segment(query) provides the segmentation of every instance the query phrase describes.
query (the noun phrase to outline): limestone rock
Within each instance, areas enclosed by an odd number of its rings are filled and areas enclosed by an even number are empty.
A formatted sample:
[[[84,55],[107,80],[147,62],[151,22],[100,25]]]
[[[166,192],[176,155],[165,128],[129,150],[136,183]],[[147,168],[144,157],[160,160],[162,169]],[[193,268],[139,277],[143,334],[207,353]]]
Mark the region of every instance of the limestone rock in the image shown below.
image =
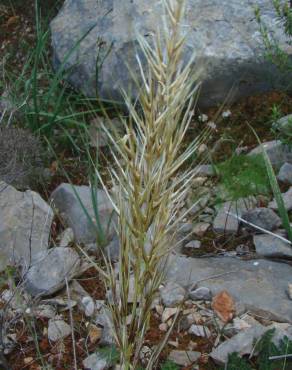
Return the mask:
[[[24,271],[31,265],[31,261],[35,254],[41,251],[45,251],[48,247],[48,242],[53,215],[53,211],[43,199],[35,192],[28,190],[24,192],[18,191],[12,187],[0,181],[0,270],[3,270],[9,264],[21,264]]]
[[[277,177],[279,181],[280,181],[287,184],[292,185],[292,164],[288,163],[284,163],[281,167],[280,169]]]
[[[256,235],[253,237],[254,245],[255,245],[257,254],[268,258],[288,258],[292,259],[292,246],[289,244],[274,236],[266,234],[262,234],[260,235]]]
[[[176,364],[180,366],[187,367],[191,365],[197,361],[201,356],[201,354],[200,352],[192,351],[174,350],[170,352],[168,359]]]
[[[96,190],[96,200],[98,207],[98,213],[99,221],[101,225],[102,231],[97,227],[96,219],[94,209],[91,189],[87,186],[75,186],[67,183],[63,183],[52,193],[51,198],[53,204],[58,210],[69,227],[73,229],[76,241],[86,243],[93,243],[104,234],[110,238],[114,235],[114,227],[113,222],[111,222],[113,214],[113,207],[106,194],[103,190],[99,189]]]
[[[66,337],[71,334],[71,327],[63,320],[59,318],[54,318],[56,319],[51,319],[49,320],[48,329],[48,339],[52,341],[56,341]]]
[[[243,213],[247,212],[249,209],[253,209],[255,207],[256,201],[253,197],[246,199],[242,198],[234,202],[229,201],[224,203],[218,210],[217,214],[213,222],[213,228],[215,232],[220,233],[236,233],[238,230],[240,222],[237,218],[230,214],[241,217]]]
[[[290,265],[263,259],[251,260],[246,261],[230,257],[189,258],[178,255],[172,255],[169,261],[169,266],[166,279],[173,281],[185,287],[190,286],[198,282],[198,287],[206,287],[210,289],[213,296],[224,289],[230,293],[234,299],[237,307],[242,306],[248,311],[266,318],[282,322],[292,322],[291,300],[287,297],[287,287],[291,280],[292,267]]]
[[[290,187],[287,192],[283,193],[282,194],[283,201],[286,209],[287,211],[291,211],[292,209],[292,187]],[[274,210],[278,210],[278,206],[276,201],[275,199],[269,203],[269,208],[273,209]]]
[[[52,294],[62,288],[66,283],[65,279],[67,278],[68,282],[80,271],[80,267],[81,261],[79,256],[76,251],[71,248],[56,247],[44,252],[41,252],[35,256],[32,265],[25,276],[25,286],[27,291],[34,296],[41,295],[43,296]]]
[[[151,37],[161,22],[162,11],[161,2],[154,0],[123,1],[119,0],[98,1],[94,0],[66,0],[58,15],[51,23],[52,40],[55,68],[60,67],[67,57],[65,67],[68,71],[68,80],[73,86],[89,96],[96,96],[96,89],[101,99],[121,100],[121,88],[131,92],[134,98],[138,91],[133,86],[129,71],[129,66],[133,74],[138,74],[138,64],[136,60],[137,46],[137,33]],[[279,86],[284,79],[279,76],[279,71],[263,57],[264,49],[251,0],[208,0],[208,7],[202,0],[188,0],[184,25],[187,37],[184,59],[187,63],[194,52],[197,57],[197,62],[206,67],[203,76],[204,83],[200,97],[201,104],[213,106],[224,101],[235,81],[237,81],[236,97],[241,97],[273,88],[276,81]],[[288,50],[288,41],[278,23],[278,19],[269,0],[258,0],[257,4],[268,27],[284,49]],[[96,69],[98,65],[98,80],[96,82]],[[74,49],[79,40],[80,44]]]
[[[281,224],[282,223],[280,217],[271,209],[263,207],[259,207],[248,211],[242,215],[242,218],[246,221],[254,225],[264,229],[270,231],[277,229]]]
[[[184,301],[186,294],[186,293],[185,289],[178,284],[177,284],[173,282],[168,282],[165,287],[163,287],[160,291],[160,293],[164,306],[169,307],[175,307]]]

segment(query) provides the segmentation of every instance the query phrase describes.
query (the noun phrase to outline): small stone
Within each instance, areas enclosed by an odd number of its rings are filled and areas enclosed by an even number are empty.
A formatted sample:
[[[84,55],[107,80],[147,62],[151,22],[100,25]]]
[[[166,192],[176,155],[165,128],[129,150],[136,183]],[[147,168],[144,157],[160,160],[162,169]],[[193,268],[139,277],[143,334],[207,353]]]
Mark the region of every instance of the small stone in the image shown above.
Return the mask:
[[[265,234],[262,234],[258,235],[254,235],[253,240],[256,250],[257,254],[268,258],[292,258],[292,250],[291,245],[280,239],[272,235]]]
[[[239,199],[235,202],[229,201],[222,204],[218,210],[217,214],[213,222],[213,228],[215,232],[220,233],[228,233],[233,234],[237,232],[239,227],[239,221],[237,217],[241,217],[243,213],[246,213],[250,209],[254,208],[256,202],[255,198],[251,197],[249,198],[243,198]]]
[[[197,240],[193,240],[189,242],[183,247],[186,251],[190,251],[194,250],[202,248],[201,247],[201,241]]]
[[[292,209],[292,187],[290,187],[288,191],[284,193],[282,193],[282,196],[285,207],[287,211],[291,211]],[[278,205],[275,199],[269,203],[268,207],[274,210],[278,210]]]
[[[186,235],[192,232],[193,225],[191,224],[193,223],[184,223],[180,225],[178,231],[181,234]]]
[[[263,207],[259,207],[248,211],[242,215],[242,218],[246,221],[254,225],[264,229],[270,231],[277,229],[282,223],[280,217],[271,209]],[[253,227],[248,225],[244,223],[245,226],[254,229]]]
[[[195,225],[192,230],[195,235],[199,237],[203,237],[207,231],[210,227],[211,226],[210,223],[204,222],[200,222],[196,224]]]
[[[199,337],[208,338],[212,335],[211,334],[210,330],[206,327],[202,325],[198,325],[192,324],[188,331],[189,334],[192,334]]]
[[[53,306],[49,305],[39,305],[36,309],[31,312],[35,317],[46,318],[52,319],[53,318],[56,316],[56,310]]]
[[[170,352],[168,359],[176,364],[180,366],[185,366],[183,367],[189,366],[196,362],[200,358],[201,354],[200,352],[192,351],[176,350],[174,350]]]
[[[290,284],[288,284],[288,295],[291,300],[292,300],[292,283]]]
[[[206,301],[211,300],[212,297],[210,289],[205,287],[200,287],[194,290],[189,292],[189,298],[195,301],[197,300],[201,300]]]
[[[87,297],[83,297],[81,301],[84,312],[87,317],[92,317],[95,311],[95,304],[93,300],[90,296],[85,296]]]
[[[198,165],[196,168],[196,172],[197,176],[202,177],[210,177],[215,175],[215,173],[214,169],[212,165]]]
[[[96,352],[87,357],[83,362],[84,368],[87,370],[104,370],[108,369],[111,365],[109,358],[111,356],[106,357],[103,355],[97,352]]]
[[[51,319],[49,320],[48,329],[48,339],[52,341],[56,341],[66,337],[71,334],[71,327],[63,320],[59,318],[55,319]]]
[[[168,329],[168,325],[165,323],[161,323],[159,326],[159,330],[163,332],[166,332]]]
[[[281,167],[279,173],[277,177],[279,181],[280,181],[287,184],[292,185],[292,164],[288,163],[284,163]]]
[[[34,361],[34,358],[32,357],[28,357],[24,358],[24,364],[27,365],[28,365]]]
[[[174,307],[178,305],[184,301],[186,293],[185,289],[178,284],[177,284],[173,282],[168,282],[165,287],[163,287],[160,291],[162,301],[165,307]]]
[[[236,254],[239,255],[239,256],[248,254],[250,251],[248,245],[242,244],[240,246],[239,244],[236,248]]]
[[[163,313],[162,316],[162,322],[165,323],[171,318],[174,316],[175,316],[179,309],[176,307],[174,308],[166,308]]]

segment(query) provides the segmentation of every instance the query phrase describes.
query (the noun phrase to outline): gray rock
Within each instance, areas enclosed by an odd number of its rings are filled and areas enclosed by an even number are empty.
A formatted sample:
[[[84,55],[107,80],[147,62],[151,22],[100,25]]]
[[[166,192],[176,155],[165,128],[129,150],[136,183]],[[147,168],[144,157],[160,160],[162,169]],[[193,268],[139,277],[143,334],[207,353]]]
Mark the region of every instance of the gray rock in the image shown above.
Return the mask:
[[[52,341],[56,341],[66,337],[71,334],[71,327],[63,320],[59,318],[53,318],[55,319],[50,319],[48,325],[48,339]]]
[[[24,269],[28,268],[34,255],[40,251],[45,251],[48,247],[48,242],[53,215],[53,211],[41,197],[36,193],[30,190],[23,192],[18,191],[12,187],[0,181],[0,270],[3,271],[8,264],[21,264]]]
[[[114,261],[118,261],[119,257],[120,247],[120,243],[118,237],[114,237],[112,241],[106,247],[105,251],[109,259],[109,260]]]
[[[241,331],[230,339],[229,339],[221,344],[210,353],[210,357],[217,363],[221,365],[226,364],[229,354],[236,352],[241,356],[251,354],[254,350],[254,346],[255,342],[261,338],[267,331],[271,329],[275,329],[275,332],[272,341],[275,345],[279,345],[280,341],[286,336],[290,341],[292,338],[292,326],[285,324],[281,324],[275,323],[271,325],[266,327],[259,324]]]
[[[92,317],[95,311],[95,303],[91,296],[86,296],[82,298],[81,302],[84,312],[87,317]]]
[[[210,227],[211,226],[210,223],[203,222],[199,222],[198,224],[197,222],[193,228],[193,232],[196,236],[203,237],[207,231]]]
[[[83,363],[85,370],[104,370],[108,369],[111,365],[111,363],[103,354],[96,352],[87,357],[83,362]]]
[[[180,366],[185,366],[183,367],[189,366],[196,362],[201,357],[201,353],[196,351],[188,351],[178,350],[174,350],[170,352],[168,359],[169,360]]]
[[[292,152],[288,145],[283,144],[280,140],[272,140],[274,141],[269,141],[262,144],[266,153],[267,153],[272,165],[277,168],[280,168],[284,163],[289,162],[287,163],[292,163]],[[250,151],[248,155],[257,155],[262,153],[262,146],[260,145]]]
[[[101,232],[97,226],[92,197],[92,193],[90,187],[86,186],[74,186],[70,184],[63,183],[52,193],[51,198],[54,205],[59,211],[61,215],[69,227],[73,229],[76,241],[86,243],[93,243],[104,234],[106,237],[111,238],[114,234],[114,225],[112,221],[113,211],[113,207],[106,194],[103,190],[97,189],[96,194],[96,201],[98,205],[98,211],[99,221],[103,230]],[[88,212],[86,213],[84,209]]]
[[[272,126],[274,130],[278,131],[280,133],[285,135],[286,134],[291,135],[292,131],[292,114],[290,114],[280,118],[280,119],[275,122],[274,122]]]
[[[241,306],[253,313],[261,315],[263,317],[283,322],[292,322],[291,302],[288,297],[286,292],[288,283],[291,283],[291,278],[292,268],[290,265],[262,259],[246,261],[231,257],[205,258],[189,258],[177,255],[172,255],[169,261],[169,268],[167,272],[167,279],[175,282],[183,286],[189,286],[197,282],[199,287],[203,286],[209,288],[213,296],[223,290],[227,290],[236,301],[237,305]]]
[[[288,191],[284,193],[282,193],[282,196],[285,207],[287,211],[291,211],[292,209],[292,187],[290,187]],[[274,210],[278,210],[278,206],[276,201],[274,198],[274,200],[270,202],[268,206],[272,209]]]
[[[35,256],[32,265],[25,276],[25,286],[27,291],[34,296],[41,295],[43,296],[52,294],[62,288],[65,284],[65,278],[69,281],[77,274],[80,272],[80,267],[81,261],[79,256],[76,251],[71,248],[56,247],[44,252],[41,252]]]
[[[281,167],[279,173],[277,177],[279,181],[280,181],[287,184],[292,185],[292,164],[288,163],[284,163]]]
[[[271,235],[264,234],[262,235],[256,235],[253,237],[253,241],[256,249],[256,251],[259,256],[263,256],[269,258],[292,258],[292,246],[289,244],[276,237]]]
[[[270,231],[277,229],[282,223],[280,218],[272,209],[261,207],[260,207],[248,211],[242,215],[242,218],[248,222],[254,225],[264,229]],[[255,229],[251,227],[253,230]],[[247,226],[247,224],[244,225]]]
[[[242,356],[251,353],[254,347],[254,343],[267,331],[266,327],[259,325],[252,327],[242,331],[237,334],[230,339],[226,341],[221,344],[210,353],[210,357],[218,364],[223,365],[227,362],[229,354],[235,352]]]
[[[199,337],[208,338],[212,335],[211,334],[210,330],[206,327],[202,325],[196,325],[194,324],[189,328],[188,333]]]
[[[66,0],[57,17],[51,22],[52,40],[55,68],[60,67],[68,54],[65,65],[69,72],[68,79],[73,86],[79,89],[89,96],[96,96],[96,86],[100,97],[113,100],[121,100],[121,88],[131,92],[134,97],[138,90],[131,86],[129,68],[133,74],[138,73],[138,65],[136,60],[137,46],[137,31],[150,38],[161,22],[161,3],[154,0],[142,0],[123,2],[119,0],[111,0],[99,2],[95,0]],[[200,64],[205,66],[204,83],[200,99],[203,105],[215,105],[224,101],[235,81],[238,81],[236,96],[244,96],[267,90],[276,84],[281,85],[282,79],[274,66],[263,57],[263,44],[254,12],[253,3],[249,0],[221,0],[208,0],[208,7],[202,0],[188,0],[185,24],[187,38],[184,59],[188,62],[191,54],[195,53]],[[263,18],[283,48],[288,49],[287,39],[277,22],[277,18],[270,0],[258,0],[257,4],[261,10]],[[74,48],[82,36],[86,36],[75,50]],[[96,82],[96,67],[99,67],[98,80]]]
[[[247,212],[249,210],[254,208],[256,204],[256,200],[252,197],[244,199],[244,198],[240,199],[235,202],[228,201],[221,205],[213,222],[213,228],[215,232],[220,233],[236,233],[238,230],[240,222],[237,218],[227,213],[231,213],[237,216],[241,217],[243,213]]]
[[[197,240],[193,240],[189,242],[185,245],[184,244],[184,248],[187,252],[188,251],[196,250],[201,248],[201,241]]]
[[[198,165],[196,168],[196,172],[197,176],[202,177],[210,177],[215,176],[214,166],[208,164],[204,164],[202,165]]]
[[[200,287],[194,290],[189,291],[189,297],[190,299],[195,301],[196,300],[211,300],[212,296],[209,288],[204,287]]]
[[[103,328],[102,333],[102,335],[99,342],[100,345],[106,345],[104,346],[110,345],[110,346],[114,344],[115,340],[113,334],[113,326],[112,321],[113,323],[112,317],[110,312],[106,307],[102,307],[101,309],[94,320],[95,324]]]
[[[177,284],[173,282],[168,282],[165,287],[161,288],[160,293],[163,304],[167,307],[175,307],[184,301],[186,296],[186,292],[184,288],[178,284]]]

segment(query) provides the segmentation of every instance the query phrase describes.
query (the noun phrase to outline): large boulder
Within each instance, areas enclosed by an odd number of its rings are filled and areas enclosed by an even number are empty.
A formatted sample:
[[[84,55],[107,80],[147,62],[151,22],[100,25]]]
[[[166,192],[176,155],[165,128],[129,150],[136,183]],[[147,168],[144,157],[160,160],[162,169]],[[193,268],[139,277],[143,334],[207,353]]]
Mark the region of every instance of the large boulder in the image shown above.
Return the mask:
[[[0,182],[0,272],[9,264],[21,264],[23,268],[29,267],[35,254],[48,248],[48,243],[51,225],[53,218],[53,212],[46,202],[41,198],[39,194],[29,190],[24,192],[18,191],[10,185]]]
[[[96,90],[101,98],[121,100],[120,88],[128,90],[131,79],[128,65],[134,73],[139,70],[136,59],[137,47],[137,31],[148,38],[161,26],[162,2],[155,0],[66,0],[61,10],[51,24],[55,68],[61,67],[68,70],[68,81],[89,96],[96,96]],[[254,5],[259,5],[263,19],[283,47],[288,50],[287,41],[273,9],[272,1],[268,0],[220,0],[188,0],[183,29],[187,32],[185,55],[185,61],[188,61],[192,53],[196,53],[198,65],[206,67],[202,77],[205,81],[201,95],[201,105],[213,105],[224,100],[232,87],[236,87],[238,97],[267,90],[282,83],[273,66],[263,58],[262,40],[254,12]]]

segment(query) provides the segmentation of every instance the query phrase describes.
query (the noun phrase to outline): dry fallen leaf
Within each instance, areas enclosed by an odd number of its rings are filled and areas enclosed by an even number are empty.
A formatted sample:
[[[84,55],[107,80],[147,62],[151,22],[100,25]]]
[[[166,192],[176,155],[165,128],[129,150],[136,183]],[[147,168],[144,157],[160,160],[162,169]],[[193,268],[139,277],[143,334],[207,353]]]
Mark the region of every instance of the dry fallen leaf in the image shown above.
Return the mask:
[[[9,18],[6,23],[6,27],[10,27],[9,26],[17,24],[19,22],[20,18],[19,16],[13,16]]]
[[[226,291],[224,290],[219,293],[213,298],[212,303],[212,307],[215,312],[222,321],[226,323],[232,320],[234,316],[235,312],[235,304],[234,300],[230,294]]]
[[[90,342],[94,344],[101,338],[102,334],[102,328],[100,328],[93,324],[90,324],[89,329],[88,336],[89,334]]]

